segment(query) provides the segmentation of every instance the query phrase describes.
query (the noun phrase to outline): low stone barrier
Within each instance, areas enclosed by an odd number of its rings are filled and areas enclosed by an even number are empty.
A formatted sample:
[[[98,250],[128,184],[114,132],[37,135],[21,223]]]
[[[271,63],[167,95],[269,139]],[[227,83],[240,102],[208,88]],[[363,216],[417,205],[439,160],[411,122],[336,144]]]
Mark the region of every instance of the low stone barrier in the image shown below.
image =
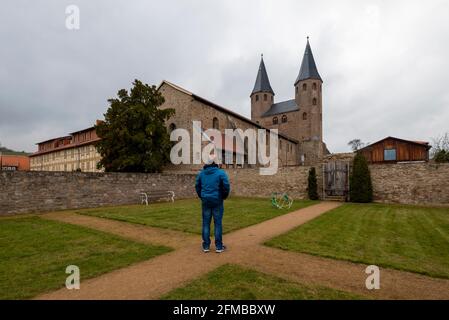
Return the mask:
[[[68,209],[96,207],[110,205],[118,205],[135,204],[140,202],[140,192],[162,189],[175,191],[177,198],[186,198],[195,196],[194,183],[195,176],[191,174],[154,174],[132,173],[89,173],[67,172],[37,172],[33,171],[27,172],[6,172],[0,172],[0,215],[18,213],[41,212]]]

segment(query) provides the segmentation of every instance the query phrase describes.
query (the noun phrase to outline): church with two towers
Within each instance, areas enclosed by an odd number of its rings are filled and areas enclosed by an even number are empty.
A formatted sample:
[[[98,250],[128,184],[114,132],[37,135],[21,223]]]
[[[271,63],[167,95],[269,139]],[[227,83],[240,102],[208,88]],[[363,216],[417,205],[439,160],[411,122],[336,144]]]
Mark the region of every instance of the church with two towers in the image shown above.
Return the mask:
[[[192,121],[201,121],[203,129],[213,128],[223,132],[227,129],[278,129],[279,137],[278,150],[279,166],[302,165],[310,165],[320,161],[324,155],[329,153],[323,140],[322,117],[322,79],[318,71],[308,39],[297,79],[293,82],[294,92],[294,98],[290,100],[277,102],[275,98],[275,93],[271,86],[264,61],[262,56],[257,74],[255,84],[250,95],[251,103],[251,119],[199,96],[179,86],[165,80],[157,87],[166,100],[161,108],[175,108],[175,113],[167,122],[167,128],[171,131],[177,128],[186,128],[193,136]],[[235,153],[235,150],[222,150],[223,153]],[[198,159],[199,154],[191,154],[192,159]],[[247,158],[246,149],[245,154],[239,155],[234,154],[234,157],[239,156]]]
[[[294,99],[279,102],[275,101],[275,93],[271,86],[265,64],[262,55],[254,87],[250,95],[251,103],[251,120],[269,129],[277,129],[282,133],[297,140],[298,142],[299,163],[312,163],[318,161],[324,155],[329,153],[323,139],[322,116],[322,89],[323,81],[317,69],[316,65],[308,38],[307,43],[298,75],[293,83],[294,87]]]

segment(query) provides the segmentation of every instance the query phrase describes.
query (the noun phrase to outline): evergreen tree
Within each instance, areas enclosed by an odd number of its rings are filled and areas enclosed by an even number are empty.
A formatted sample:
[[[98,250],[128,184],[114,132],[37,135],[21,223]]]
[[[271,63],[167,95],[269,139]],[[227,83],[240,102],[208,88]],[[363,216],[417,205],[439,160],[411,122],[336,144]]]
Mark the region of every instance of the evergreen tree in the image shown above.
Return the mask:
[[[368,164],[364,156],[360,153],[356,153],[356,156],[354,157],[353,164],[352,173],[350,177],[350,201],[355,202],[365,203],[372,202],[373,196],[373,190],[371,178],[369,169]]]
[[[316,172],[315,167],[311,167],[313,168],[310,168],[308,176],[308,193],[309,199],[314,200],[318,200],[319,196],[318,197],[317,184]]]
[[[165,100],[155,87],[144,84],[139,80],[135,80],[129,94],[124,88],[118,91],[117,98],[109,99],[110,106],[106,113],[104,122],[98,123],[95,127],[97,134],[101,139],[96,146],[102,158],[98,165],[99,168],[103,167],[108,172],[114,171],[123,172],[160,172],[163,166],[169,162],[169,155],[172,144],[165,124],[166,120],[174,114],[174,109],[159,109]]]

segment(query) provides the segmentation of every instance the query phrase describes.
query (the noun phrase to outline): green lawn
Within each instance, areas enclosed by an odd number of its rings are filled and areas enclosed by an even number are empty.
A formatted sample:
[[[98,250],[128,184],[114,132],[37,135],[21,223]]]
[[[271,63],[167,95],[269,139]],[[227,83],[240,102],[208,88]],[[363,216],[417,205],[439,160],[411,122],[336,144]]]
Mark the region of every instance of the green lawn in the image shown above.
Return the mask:
[[[25,218],[7,218],[0,219],[0,299],[20,299],[29,298],[47,291],[63,287],[67,276],[65,270],[68,265],[77,265],[80,269],[82,290],[82,280],[168,252],[169,248],[158,246],[150,246],[132,242],[109,234],[73,225],[42,219],[38,217],[27,217]]]
[[[374,204],[345,204],[285,234],[268,241],[267,245],[284,249],[339,259],[348,260],[420,273],[436,277],[449,278],[449,208],[437,208],[410,206]]]
[[[149,206],[139,205],[78,210],[76,212],[82,214],[140,224],[200,234],[201,232],[201,207],[200,200],[196,199],[176,200],[174,204],[165,202],[150,204]],[[272,206],[269,198],[264,199],[258,198],[240,198],[234,197],[225,201],[225,208],[223,220],[223,231],[225,233],[261,222],[286,213],[317,203],[309,200],[299,200],[295,201],[289,210],[283,209],[277,209]]]
[[[324,299],[334,300],[337,299],[363,299],[363,297],[348,293],[325,287],[305,285],[294,282],[291,282],[275,276],[244,268],[234,265],[224,265],[205,275],[193,281],[184,287],[176,289],[166,295],[161,299],[180,300],[209,300],[213,299],[226,300],[260,300],[264,299],[287,300]]]

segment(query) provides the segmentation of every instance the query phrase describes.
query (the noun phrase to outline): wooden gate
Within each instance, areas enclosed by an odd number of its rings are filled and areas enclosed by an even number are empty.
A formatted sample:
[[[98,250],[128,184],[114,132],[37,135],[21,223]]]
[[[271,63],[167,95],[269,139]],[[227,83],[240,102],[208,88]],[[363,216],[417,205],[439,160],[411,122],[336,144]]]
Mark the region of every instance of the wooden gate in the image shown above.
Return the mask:
[[[346,201],[348,199],[349,189],[349,163],[345,162],[337,161],[325,163],[323,165],[323,192],[324,198]]]

